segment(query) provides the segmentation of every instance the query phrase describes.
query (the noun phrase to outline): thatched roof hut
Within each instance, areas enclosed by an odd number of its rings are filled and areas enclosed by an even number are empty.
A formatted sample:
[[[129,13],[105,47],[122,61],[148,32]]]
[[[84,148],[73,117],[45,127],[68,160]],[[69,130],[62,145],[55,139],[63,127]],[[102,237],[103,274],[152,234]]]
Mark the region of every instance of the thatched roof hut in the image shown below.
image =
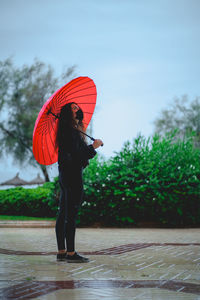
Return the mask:
[[[45,180],[40,177],[39,173],[38,172],[37,177],[27,183],[31,185],[32,184],[44,184],[45,182]]]
[[[19,177],[19,173],[17,173],[16,176],[11,179],[6,181],[0,184],[3,185],[12,185],[16,186],[27,185],[28,183],[29,182],[25,181]]]

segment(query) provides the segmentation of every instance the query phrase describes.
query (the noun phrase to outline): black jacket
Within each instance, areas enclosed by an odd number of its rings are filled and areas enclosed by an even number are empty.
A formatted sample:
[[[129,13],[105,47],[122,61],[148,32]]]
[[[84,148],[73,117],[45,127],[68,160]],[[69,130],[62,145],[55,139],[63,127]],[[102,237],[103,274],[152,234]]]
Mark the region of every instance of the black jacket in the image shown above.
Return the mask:
[[[69,168],[70,169],[75,167],[79,168],[83,167],[84,169],[88,164],[89,166],[89,159],[93,158],[96,154],[97,153],[95,149],[93,148],[92,144],[88,145],[86,143],[83,139],[80,134],[75,128],[71,128],[70,130],[66,131],[59,146],[58,155],[58,161],[59,167],[65,166]]]

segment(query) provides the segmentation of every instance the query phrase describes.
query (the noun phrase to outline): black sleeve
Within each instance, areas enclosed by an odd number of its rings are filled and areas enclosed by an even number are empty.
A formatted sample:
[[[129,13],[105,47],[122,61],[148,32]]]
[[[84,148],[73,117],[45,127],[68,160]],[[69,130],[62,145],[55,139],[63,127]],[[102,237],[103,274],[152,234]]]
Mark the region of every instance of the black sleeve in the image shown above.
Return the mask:
[[[88,145],[85,142],[81,137],[77,130],[75,128],[72,133],[71,140],[71,152],[73,157],[79,161],[83,166],[86,162],[86,161],[94,157],[96,154],[97,153],[92,144]]]

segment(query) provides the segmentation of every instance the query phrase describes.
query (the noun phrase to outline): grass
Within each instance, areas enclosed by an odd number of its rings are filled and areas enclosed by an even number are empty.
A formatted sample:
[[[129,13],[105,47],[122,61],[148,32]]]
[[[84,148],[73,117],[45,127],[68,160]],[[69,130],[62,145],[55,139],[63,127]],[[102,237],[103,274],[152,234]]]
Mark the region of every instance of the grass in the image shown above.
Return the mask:
[[[40,221],[43,220],[48,221],[52,221],[57,219],[55,218],[47,218],[37,217],[21,216],[12,216],[4,215],[0,215],[0,221],[3,220],[20,220],[24,221],[33,220],[38,221],[36,220]]]

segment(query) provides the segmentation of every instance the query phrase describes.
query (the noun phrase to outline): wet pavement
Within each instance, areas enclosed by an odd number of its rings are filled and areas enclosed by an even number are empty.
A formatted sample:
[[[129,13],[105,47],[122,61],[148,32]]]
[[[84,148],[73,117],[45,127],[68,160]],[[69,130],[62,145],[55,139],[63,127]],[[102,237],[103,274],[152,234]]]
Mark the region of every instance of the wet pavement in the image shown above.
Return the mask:
[[[76,251],[90,258],[90,263],[80,263],[72,264],[56,261],[56,254],[57,248],[54,227],[46,228],[21,228],[6,228],[2,225],[0,229],[0,299],[39,299],[43,300],[50,299],[70,299],[93,300],[104,299],[108,300],[117,299],[160,299],[200,299],[200,229],[165,229],[153,228],[149,229],[141,228],[137,229],[83,228],[78,228],[76,234]]]

